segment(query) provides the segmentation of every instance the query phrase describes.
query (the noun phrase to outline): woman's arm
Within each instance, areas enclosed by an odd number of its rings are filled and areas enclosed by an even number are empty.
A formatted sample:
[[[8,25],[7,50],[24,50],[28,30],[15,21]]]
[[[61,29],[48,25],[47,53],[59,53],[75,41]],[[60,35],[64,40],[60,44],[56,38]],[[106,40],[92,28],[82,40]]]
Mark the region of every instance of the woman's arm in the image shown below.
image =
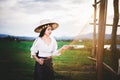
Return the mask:
[[[66,50],[70,48],[70,46],[65,45],[61,47],[58,51],[58,53],[60,53],[64,50]]]

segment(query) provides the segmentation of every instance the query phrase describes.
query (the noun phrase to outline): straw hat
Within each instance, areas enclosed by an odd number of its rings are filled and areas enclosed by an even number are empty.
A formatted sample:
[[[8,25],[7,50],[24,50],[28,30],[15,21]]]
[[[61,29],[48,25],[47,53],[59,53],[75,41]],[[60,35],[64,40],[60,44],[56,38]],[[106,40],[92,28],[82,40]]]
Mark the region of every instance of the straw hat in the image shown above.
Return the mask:
[[[40,33],[43,28],[47,26],[44,25],[50,24],[52,26],[52,30],[56,29],[59,25],[58,23],[50,21],[49,19],[45,19],[40,21],[40,25],[34,29],[35,32]]]

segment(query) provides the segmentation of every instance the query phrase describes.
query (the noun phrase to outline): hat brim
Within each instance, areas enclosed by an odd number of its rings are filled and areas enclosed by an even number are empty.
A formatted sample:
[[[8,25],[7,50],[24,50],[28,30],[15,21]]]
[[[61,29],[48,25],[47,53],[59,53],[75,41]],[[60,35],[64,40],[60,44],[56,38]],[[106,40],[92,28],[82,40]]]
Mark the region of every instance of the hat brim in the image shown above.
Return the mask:
[[[55,22],[51,22],[53,23],[48,23],[40,25],[33,30],[37,33],[40,33],[42,31],[42,27],[45,25],[49,24],[52,25],[52,30],[56,30],[54,29],[58,28],[59,24]]]

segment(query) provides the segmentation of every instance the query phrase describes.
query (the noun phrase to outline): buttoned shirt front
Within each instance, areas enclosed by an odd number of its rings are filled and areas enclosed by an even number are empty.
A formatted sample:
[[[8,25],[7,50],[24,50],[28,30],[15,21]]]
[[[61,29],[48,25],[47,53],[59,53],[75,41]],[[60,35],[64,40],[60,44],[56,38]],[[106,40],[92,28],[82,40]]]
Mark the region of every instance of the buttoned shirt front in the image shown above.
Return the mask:
[[[30,50],[31,52],[31,57],[32,59],[32,55],[36,55],[37,52],[39,52],[38,55],[40,57],[44,57],[55,56],[59,56],[60,54],[57,49],[58,47],[57,48],[57,43],[55,39],[51,37],[51,42],[48,46],[40,37],[37,37],[33,43],[33,44]]]

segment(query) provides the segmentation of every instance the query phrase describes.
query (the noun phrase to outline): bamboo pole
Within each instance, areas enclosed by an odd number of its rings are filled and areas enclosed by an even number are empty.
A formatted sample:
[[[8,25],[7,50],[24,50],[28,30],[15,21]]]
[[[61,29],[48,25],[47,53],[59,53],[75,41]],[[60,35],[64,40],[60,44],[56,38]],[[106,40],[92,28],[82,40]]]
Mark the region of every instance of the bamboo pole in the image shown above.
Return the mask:
[[[109,71],[114,75],[117,75],[117,72],[113,70],[110,66],[103,62],[102,61],[102,65]],[[96,62],[96,59],[91,57],[88,57],[88,59],[89,59]]]
[[[102,80],[103,77],[102,72],[102,66],[103,68],[102,63],[104,48],[104,44],[105,30],[106,21],[107,7],[107,0],[100,0],[100,13],[99,11],[100,15],[99,13],[99,19],[98,32],[98,47],[97,51],[98,49],[97,54],[97,59],[96,63],[97,71],[97,80]]]
[[[97,5],[95,5],[97,2],[97,0],[94,0],[94,6],[93,4],[94,10],[94,28],[93,39],[93,43],[92,56],[94,57],[96,53],[96,13]]]
[[[112,28],[113,24],[106,24],[106,26],[111,26]],[[89,23],[90,25],[94,25],[94,23]],[[120,25],[117,25],[117,27],[120,27]],[[99,25],[97,22],[96,25]]]

